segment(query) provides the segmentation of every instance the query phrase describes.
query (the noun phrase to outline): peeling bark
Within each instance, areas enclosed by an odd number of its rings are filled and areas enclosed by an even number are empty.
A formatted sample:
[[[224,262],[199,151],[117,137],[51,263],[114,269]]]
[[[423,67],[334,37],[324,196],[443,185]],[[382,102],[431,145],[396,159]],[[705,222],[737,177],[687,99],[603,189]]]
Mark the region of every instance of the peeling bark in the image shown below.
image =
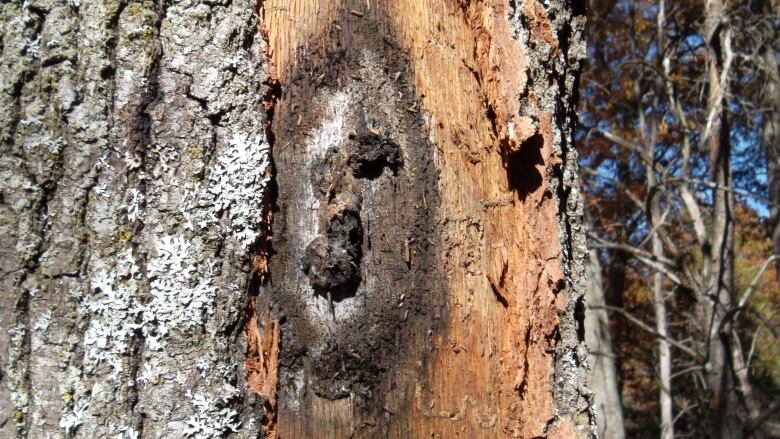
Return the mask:
[[[569,143],[573,118],[571,99],[584,46],[580,38],[583,12],[558,3],[448,2],[302,1],[263,1],[263,21],[279,95],[273,109],[274,159],[279,187],[273,231],[274,252],[270,260],[271,280],[260,294],[284,320],[282,334],[279,428],[283,436],[371,436],[383,432],[392,437],[464,434],[475,437],[561,437],[592,434],[585,381],[581,323],[585,249],[581,233],[581,205],[576,181],[575,154]],[[338,162],[350,161],[350,144],[372,130],[398,143],[404,163],[394,172],[380,172],[375,180],[355,178],[324,180],[317,175],[323,169],[340,175]],[[362,251],[347,250],[344,261],[329,257],[328,246],[348,249],[332,232],[332,221],[344,212],[345,203],[362,219]],[[359,269],[360,284],[313,274],[341,264]],[[463,377],[453,387],[452,376]]]
[[[262,336],[258,330],[259,324],[257,316],[256,299],[251,297],[249,308],[249,318],[246,323],[247,351],[245,365],[247,373],[247,382],[249,390],[265,398],[263,406],[265,413],[263,421],[263,430],[267,438],[277,438],[276,431],[277,394],[278,378],[278,362],[280,335],[279,322],[270,320],[270,309],[266,307],[263,316],[263,324],[264,331]]]

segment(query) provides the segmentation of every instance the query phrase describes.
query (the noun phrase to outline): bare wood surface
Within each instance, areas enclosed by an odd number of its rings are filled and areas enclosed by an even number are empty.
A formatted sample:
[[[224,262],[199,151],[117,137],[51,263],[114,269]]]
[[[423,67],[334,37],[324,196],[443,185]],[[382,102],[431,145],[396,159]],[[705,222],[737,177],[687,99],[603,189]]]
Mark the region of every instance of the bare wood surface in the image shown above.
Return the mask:
[[[371,87],[382,81],[371,77],[372,66],[345,65],[335,70],[329,54],[342,50],[360,59],[360,50],[390,50],[408,65],[384,71],[386,80],[411,86],[416,95],[391,110],[421,117],[438,171],[438,194],[429,194],[430,199],[438,199],[436,252],[446,287],[442,324],[426,327],[430,352],[399,351],[398,364],[384,379],[392,381],[378,408],[360,412],[353,397],[330,400],[310,391],[296,394],[304,399],[295,406],[280,404],[279,425],[281,437],[372,437],[382,432],[390,437],[571,437],[574,431],[587,435],[582,417],[557,414],[553,383],[561,333],[559,315],[566,315],[576,299],[568,289],[563,269],[566,262],[559,230],[559,195],[553,192],[563,164],[556,116],[562,91],[539,83],[554,79],[539,66],[565,58],[555,30],[543,5],[531,0],[514,6],[498,1],[467,2],[271,0],[261,3],[262,29],[267,36],[268,50],[280,91],[274,102],[275,159],[279,174],[287,172],[283,166],[297,162],[278,150],[298,148],[296,134],[285,133],[285,125],[317,131],[317,123],[307,124],[321,90],[346,89],[351,82],[357,84],[348,106],[372,101]],[[308,359],[302,363],[305,386],[311,385],[311,365]],[[380,64],[393,56],[383,52],[376,54]],[[280,210],[290,202],[281,195]],[[284,399],[285,384],[281,383],[280,398]],[[335,110],[319,109],[321,115]],[[419,338],[400,342],[410,344]]]

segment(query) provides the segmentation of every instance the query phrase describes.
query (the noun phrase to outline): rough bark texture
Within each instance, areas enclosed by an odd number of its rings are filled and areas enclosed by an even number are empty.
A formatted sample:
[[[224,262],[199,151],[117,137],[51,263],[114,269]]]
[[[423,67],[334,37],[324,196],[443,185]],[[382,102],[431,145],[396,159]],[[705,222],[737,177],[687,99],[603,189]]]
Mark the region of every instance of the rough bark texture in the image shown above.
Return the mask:
[[[218,0],[205,2],[33,0],[2,4],[0,223],[0,328],[0,437],[57,437],[375,437],[589,437],[592,431],[582,330],[585,254],[575,153],[571,143],[577,73],[584,52],[582,7],[558,1],[266,1]]]
[[[252,1],[181,2],[33,1],[0,4],[2,27],[2,92],[0,99],[2,146],[0,165],[2,263],[0,433],[4,437],[209,437],[233,432],[236,436],[256,438],[262,409],[247,390],[243,361],[246,349],[241,329],[246,301],[248,259],[257,236],[263,233],[262,200],[268,186],[269,149],[263,130],[263,83],[267,74]]]

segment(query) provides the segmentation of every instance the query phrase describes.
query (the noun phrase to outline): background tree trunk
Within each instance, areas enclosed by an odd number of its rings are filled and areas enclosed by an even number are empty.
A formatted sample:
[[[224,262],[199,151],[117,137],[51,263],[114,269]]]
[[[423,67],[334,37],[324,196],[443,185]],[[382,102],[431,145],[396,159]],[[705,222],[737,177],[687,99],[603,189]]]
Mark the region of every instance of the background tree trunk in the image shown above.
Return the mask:
[[[739,407],[736,393],[731,390],[735,387],[728,337],[723,328],[725,314],[731,309],[733,298],[734,240],[733,193],[725,189],[731,188],[731,142],[727,112],[729,91],[729,72],[733,57],[731,46],[731,29],[725,14],[725,4],[719,0],[706,0],[703,34],[707,43],[707,85],[708,89],[707,122],[703,137],[709,146],[710,162],[710,178],[716,187],[712,190],[713,214],[711,237],[703,250],[705,260],[705,279],[707,286],[705,297],[699,297],[700,326],[706,331],[705,350],[707,360],[706,373],[713,432],[723,439],[744,437],[738,416],[723,416],[724,413],[736,413]]]
[[[775,254],[780,256],[780,77],[774,44],[776,32],[770,19],[763,29],[769,36],[765,44],[761,48],[761,70],[764,86],[762,90],[764,117],[761,133],[767,159],[767,175],[770,205],[770,224],[772,228],[771,233]],[[780,8],[776,1],[769,0],[756,3],[756,13],[771,17],[776,16]],[[776,262],[775,266],[780,267],[780,262]],[[776,271],[780,277],[780,268]]]
[[[625,435],[621,397],[616,361],[617,355],[614,350],[608,312],[604,308],[606,301],[602,282],[601,267],[596,250],[591,250],[589,255],[588,278],[588,285],[585,298],[587,309],[585,321],[585,329],[586,343],[590,352],[589,363],[591,369],[589,385],[594,394],[594,405],[596,409],[596,424],[599,437],[606,438],[623,439]]]
[[[585,13],[579,3],[549,2],[288,1],[138,2],[36,0],[2,4],[2,155],[0,159],[1,270],[0,433],[3,437],[256,437],[259,431],[270,437],[453,437],[589,437],[592,430],[582,331],[585,255],[575,154],[571,142],[577,74],[585,47],[580,37]]]

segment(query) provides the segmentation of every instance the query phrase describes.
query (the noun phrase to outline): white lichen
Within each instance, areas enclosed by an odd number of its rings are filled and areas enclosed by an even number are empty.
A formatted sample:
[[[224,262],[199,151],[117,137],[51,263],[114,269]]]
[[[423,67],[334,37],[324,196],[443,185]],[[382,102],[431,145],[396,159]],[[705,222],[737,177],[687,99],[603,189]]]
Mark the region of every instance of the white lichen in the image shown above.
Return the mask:
[[[138,381],[145,383],[155,383],[159,378],[159,373],[155,370],[148,364],[144,364],[138,377]]]
[[[103,365],[110,365],[113,371],[112,378],[119,378],[124,366],[122,359],[125,353],[129,351],[129,344],[134,332],[139,326],[144,309],[138,298],[136,282],[120,280],[111,269],[107,267],[102,270],[98,271],[91,281],[90,286],[96,297],[87,302],[87,308],[83,311],[91,313],[92,317],[84,336],[85,358],[85,366],[88,371],[95,372]]]
[[[81,399],[71,404],[64,412],[60,419],[59,426],[64,429],[66,434],[69,434],[77,429],[81,425],[82,425],[87,417],[87,411],[90,405],[88,399]]]
[[[208,359],[204,358],[200,358],[196,363],[196,368],[200,371],[201,377],[201,378],[205,378],[207,375],[210,369],[211,365],[211,363]]]
[[[195,410],[195,414],[187,421],[187,427],[184,431],[185,436],[200,439],[219,437],[229,432],[237,432],[240,427],[240,421],[238,421],[238,413],[233,409],[229,407],[229,401],[237,395],[234,393],[229,393],[216,398],[200,393],[192,393],[188,391],[187,396],[191,401]]]
[[[141,207],[144,200],[144,195],[137,188],[132,188],[129,190],[130,198],[129,202],[125,205],[120,207],[126,211],[127,218],[129,222],[134,222],[140,217],[141,211]]]
[[[34,331],[45,332],[48,328],[52,319],[52,315],[51,310],[47,310],[42,314],[37,321],[34,326]]]
[[[40,53],[40,35],[34,39],[25,39],[22,44],[24,45],[23,50],[32,58],[38,58]]]
[[[217,157],[217,164],[209,177],[210,184],[208,192],[212,195],[215,211],[226,213],[230,223],[230,233],[226,234],[228,239],[233,241],[245,249],[255,243],[261,232],[260,227],[263,215],[263,199],[269,179],[267,172],[270,162],[268,144],[260,138],[252,138],[245,134],[235,134],[230,141],[229,148]]]
[[[128,239],[117,232],[118,244],[127,247],[113,257],[96,257],[91,262],[90,289],[79,312],[90,320],[84,335],[84,362],[80,372],[102,377],[89,390],[75,369],[69,384],[86,403],[75,404],[61,417],[61,426],[70,432],[81,426],[83,413],[89,410],[88,400],[119,386],[134,387],[136,382],[153,387],[168,381],[184,386],[192,377],[191,372],[169,370],[162,360],[168,341],[188,333],[215,333],[217,327],[209,323],[209,317],[214,314],[218,294],[240,295],[240,287],[234,282],[218,289],[220,268],[209,243],[219,239],[229,251],[246,254],[263,231],[263,200],[269,180],[269,145],[261,138],[237,133],[217,151],[215,164],[205,180],[189,180],[182,184],[167,164],[179,160],[177,151],[159,150],[164,176],[143,192],[130,187],[116,213],[131,222],[159,223],[152,209],[167,202],[178,211],[166,213],[166,217],[176,217],[180,225],[164,234]],[[190,437],[214,437],[239,428],[238,413],[229,408],[229,401],[241,393],[229,383],[216,390],[199,384],[192,395],[194,414],[187,423],[186,435]],[[218,357],[208,355],[195,364],[201,379],[226,383],[235,379],[236,370]],[[142,337],[145,346],[143,360],[135,377],[130,369],[134,337]],[[116,173],[107,155],[97,161],[96,168],[110,180]],[[110,200],[113,196],[105,182],[100,182],[92,191]],[[123,154],[125,167],[137,167],[141,162],[134,154]],[[133,247],[144,242],[149,252],[135,254]]]
[[[142,322],[148,348],[160,351],[163,347],[161,341],[172,329],[190,329],[204,324],[206,315],[213,314],[217,288],[211,282],[216,267],[212,261],[199,260],[195,257],[202,252],[192,252],[192,245],[183,236],[166,236],[157,241],[157,255],[148,260],[147,269],[149,274],[152,299],[145,305]]]

